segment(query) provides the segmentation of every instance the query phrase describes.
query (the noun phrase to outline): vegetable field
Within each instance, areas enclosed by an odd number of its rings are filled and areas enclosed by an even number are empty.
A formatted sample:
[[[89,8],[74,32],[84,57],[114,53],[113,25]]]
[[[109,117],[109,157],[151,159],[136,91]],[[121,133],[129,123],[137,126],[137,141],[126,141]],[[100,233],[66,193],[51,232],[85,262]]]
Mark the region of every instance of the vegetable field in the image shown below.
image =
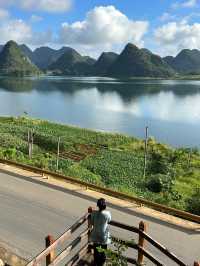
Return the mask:
[[[147,159],[146,170],[144,176],[144,159],[145,145],[144,140],[140,140],[135,138],[119,134],[113,134],[105,133],[63,125],[51,123],[47,121],[38,120],[34,120],[27,117],[2,117],[0,120],[0,157],[46,169],[53,171],[57,171],[65,175],[103,186],[132,195],[141,197],[174,207],[192,212],[200,215],[200,204],[195,203],[200,197],[200,153],[198,149],[174,149],[166,145],[158,143],[152,138],[148,138]]]

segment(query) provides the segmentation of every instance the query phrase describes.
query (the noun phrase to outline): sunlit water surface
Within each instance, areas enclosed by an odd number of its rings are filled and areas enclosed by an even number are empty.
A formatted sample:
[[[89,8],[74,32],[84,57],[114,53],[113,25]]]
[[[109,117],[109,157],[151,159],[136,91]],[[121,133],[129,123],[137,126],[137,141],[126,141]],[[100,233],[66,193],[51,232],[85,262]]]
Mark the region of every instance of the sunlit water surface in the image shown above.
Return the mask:
[[[123,133],[137,137],[144,138],[144,130],[146,126],[149,126],[150,135],[155,137],[159,141],[176,146],[193,147],[200,146],[200,81],[147,80],[123,80],[107,78],[72,78],[45,77],[38,79],[28,78],[24,79],[4,78],[0,78],[0,115],[13,116],[23,115],[26,111],[29,116],[78,126],[88,128]]]

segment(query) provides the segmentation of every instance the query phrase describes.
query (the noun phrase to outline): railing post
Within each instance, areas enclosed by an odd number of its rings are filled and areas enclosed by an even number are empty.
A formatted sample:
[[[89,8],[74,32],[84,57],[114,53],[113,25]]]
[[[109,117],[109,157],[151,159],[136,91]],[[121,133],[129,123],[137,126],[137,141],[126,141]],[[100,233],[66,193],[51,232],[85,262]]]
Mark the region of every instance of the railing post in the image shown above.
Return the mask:
[[[88,210],[88,214],[91,214],[93,211],[92,207],[89,207]],[[89,229],[91,225],[90,216],[88,218],[88,227]]]
[[[200,266],[200,263],[198,262],[194,262],[194,266]]]
[[[142,265],[144,262],[144,256],[140,249],[138,249],[138,258],[137,263],[138,265]],[[144,248],[145,240],[141,234],[140,233],[139,231],[139,237],[138,246],[142,248]],[[146,232],[146,225],[142,220],[139,224],[139,230],[145,232]]]
[[[49,254],[49,255],[46,256],[46,266],[50,265],[53,261],[55,256],[55,251],[51,251]],[[54,239],[53,236],[49,235],[45,238],[45,242],[46,248],[47,248],[54,243]]]
[[[92,248],[90,244],[89,243],[90,234],[91,226],[91,219],[90,215],[89,215],[88,220],[88,227],[89,231],[88,236],[88,253],[91,253]],[[94,211],[93,210],[92,207],[89,207],[88,210],[88,214],[90,214]]]

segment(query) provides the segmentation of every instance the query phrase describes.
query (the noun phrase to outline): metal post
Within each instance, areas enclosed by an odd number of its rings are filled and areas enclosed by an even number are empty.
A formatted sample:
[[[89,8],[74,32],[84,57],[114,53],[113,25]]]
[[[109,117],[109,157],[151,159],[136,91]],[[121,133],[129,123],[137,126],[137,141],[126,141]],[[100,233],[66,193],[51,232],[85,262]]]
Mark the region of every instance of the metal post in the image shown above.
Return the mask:
[[[58,139],[57,153],[57,158],[56,165],[56,169],[58,172],[59,168],[59,163],[60,149],[60,136]]]
[[[138,258],[137,263],[138,265],[142,265],[144,262],[144,256],[140,249],[138,249]],[[145,242],[145,240],[141,234],[139,232],[139,238],[138,245],[140,248],[144,248]],[[146,232],[146,225],[142,220],[139,224],[139,230],[145,232]]]
[[[144,157],[144,168],[143,177],[145,178],[146,177],[146,173],[147,161],[147,157],[148,153],[147,155],[148,149],[148,129],[150,128],[146,127],[145,130],[145,142]]]
[[[189,150],[188,159],[188,170],[190,168],[191,162],[192,149]]]
[[[55,256],[55,252],[54,250],[50,252],[49,255],[46,256],[46,266],[50,265],[53,261]],[[49,235],[45,238],[45,242],[46,248],[47,248],[53,244],[55,240],[54,240],[53,236]]]
[[[28,153],[30,159],[30,131],[28,129],[28,140],[27,138],[28,142]]]
[[[32,158],[33,148],[34,138],[34,134],[32,130],[31,133],[31,156]]]

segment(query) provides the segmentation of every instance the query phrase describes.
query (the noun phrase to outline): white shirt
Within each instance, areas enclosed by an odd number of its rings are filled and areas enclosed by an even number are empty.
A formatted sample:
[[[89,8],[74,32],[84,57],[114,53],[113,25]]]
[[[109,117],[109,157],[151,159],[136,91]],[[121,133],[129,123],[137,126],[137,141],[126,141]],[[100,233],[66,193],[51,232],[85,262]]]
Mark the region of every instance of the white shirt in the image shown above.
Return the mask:
[[[109,231],[108,224],[111,220],[111,214],[109,211],[103,210],[105,211],[93,211],[91,214],[91,224],[93,227],[90,237],[90,241],[96,244],[104,244],[106,245],[111,243],[110,235]]]

